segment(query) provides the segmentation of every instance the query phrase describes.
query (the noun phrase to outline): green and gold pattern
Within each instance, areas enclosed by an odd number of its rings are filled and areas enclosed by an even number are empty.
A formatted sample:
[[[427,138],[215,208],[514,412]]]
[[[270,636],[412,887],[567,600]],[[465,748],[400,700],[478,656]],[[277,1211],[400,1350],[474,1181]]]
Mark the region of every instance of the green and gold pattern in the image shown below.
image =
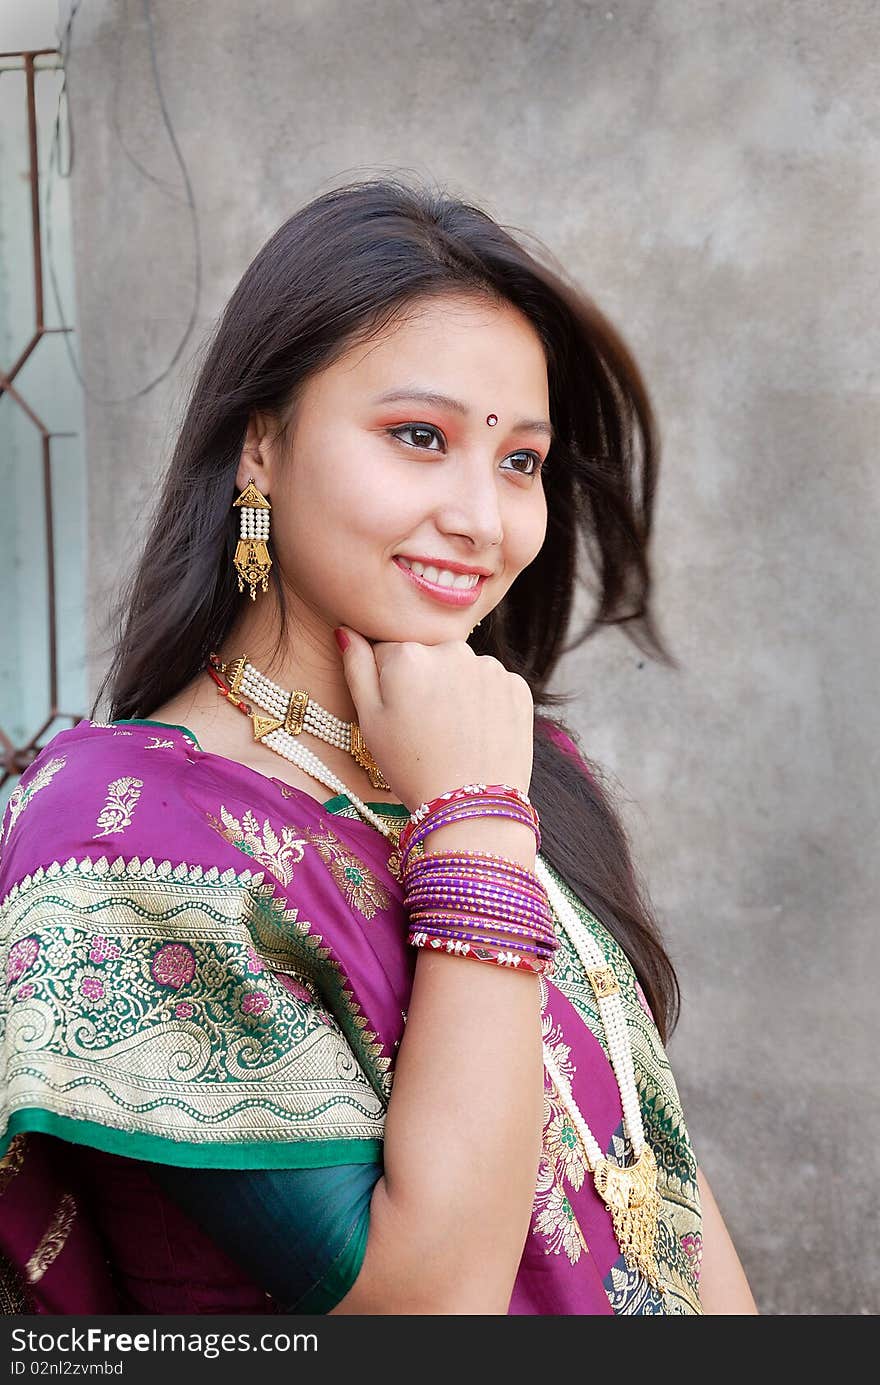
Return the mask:
[[[0,1074],[10,1118],[2,1147],[17,1130],[33,1128],[69,1134],[76,1122],[88,1122],[91,1143],[119,1152],[176,1162],[259,1167],[288,1159],[294,1142],[306,1164],[339,1155],[338,1141],[374,1142],[382,1138],[390,1065],[322,942],[258,874],[105,857],[54,864],[20,880],[4,902],[5,933],[0,958],[6,978],[6,1073]],[[377,1157],[378,1146],[363,1142],[354,1158]]]
[[[297,836],[294,828],[289,825],[282,826],[280,838],[267,817],[261,825],[251,810],[246,810],[240,821],[222,804],[219,819],[214,814],[206,813],[206,819],[211,827],[235,847],[261,864],[286,886],[292,882],[294,866],[302,861],[307,840]]]
[[[656,1156],[662,1207],[658,1260],[666,1287],[665,1311],[674,1314],[701,1313],[692,1247],[699,1240],[701,1223],[695,1159],[685,1125],[679,1094],[656,1026],[639,999],[633,967],[615,939],[569,887],[558,872],[542,857],[555,881],[601,947],[619,985],[628,1027],[645,1136]],[[567,1252],[575,1251],[576,1241],[568,1222],[573,1213],[564,1192],[566,1182],[578,1190],[586,1173],[586,1164],[565,1111],[548,1096],[545,1105],[545,1124],[542,1166],[545,1189],[556,1189],[551,1199],[539,1186],[536,1206],[541,1205],[541,1225],[554,1248],[561,1238]],[[560,943],[551,984],[566,996],[609,1056],[606,1035],[598,1012],[595,991],[564,928],[556,926]],[[639,1277],[625,1270],[614,1270],[618,1292],[615,1313],[641,1311],[642,1284]],[[543,1035],[566,1078],[572,1078],[568,1050],[558,1035]],[[622,1133],[613,1138],[612,1158],[630,1163],[632,1152]]]
[[[391,898],[385,888],[365,863],[339,841],[335,834],[326,829],[318,832],[307,829],[308,839],[315,848],[327,866],[345,901],[350,907],[356,909],[368,920],[373,918],[377,910],[389,908]]]

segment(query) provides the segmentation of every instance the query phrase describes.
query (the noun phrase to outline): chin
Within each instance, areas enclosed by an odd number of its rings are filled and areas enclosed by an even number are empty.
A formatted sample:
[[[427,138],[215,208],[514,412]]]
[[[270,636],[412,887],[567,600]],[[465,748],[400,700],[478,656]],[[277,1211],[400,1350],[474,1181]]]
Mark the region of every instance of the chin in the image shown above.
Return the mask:
[[[445,626],[436,627],[432,630],[420,629],[414,623],[405,629],[378,635],[363,635],[371,646],[384,642],[417,642],[428,646],[441,644],[456,638],[467,641],[472,628],[480,617],[473,618],[473,613],[469,611],[470,621],[462,623],[458,631],[453,628],[453,622],[447,622]]]

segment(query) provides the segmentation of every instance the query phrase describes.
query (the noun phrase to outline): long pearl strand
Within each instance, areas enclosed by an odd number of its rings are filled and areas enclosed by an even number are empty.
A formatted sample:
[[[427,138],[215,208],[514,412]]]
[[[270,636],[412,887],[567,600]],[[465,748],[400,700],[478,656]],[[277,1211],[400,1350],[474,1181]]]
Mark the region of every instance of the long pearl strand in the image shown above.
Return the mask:
[[[347,796],[360,814],[387,838],[394,842],[395,829],[391,828],[371,809],[331,770],[309,749],[279,727],[261,738],[260,742],[304,770],[313,778],[339,793]]]
[[[593,983],[599,1015],[604,1028],[611,1063],[619,1091],[625,1132],[637,1164],[645,1156],[652,1160],[652,1152],[646,1144],[626,1018],[616,982],[609,994],[603,995],[593,979],[598,975],[607,976],[611,973],[605,956],[538,854],[535,865],[535,874],[545,889],[554,914],[574,946],[588,979]],[[282,728],[278,728],[259,738],[261,742],[326,786],[346,796],[360,814],[396,847],[400,829],[392,827],[379,816],[309,749]],[[546,1044],[542,1044],[544,1066],[581,1142],[590,1172],[594,1174],[603,1166],[619,1169],[625,1176],[627,1166],[606,1158],[575,1100],[570,1085]],[[652,1256],[647,1264],[640,1262],[641,1271],[662,1293]],[[269,680],[258,674],[263,681],[258,692],[250,694],[261,704],[275,710],[263,699],[270,694]],[[289,695],[279,688],[280,698],[289,700]]]

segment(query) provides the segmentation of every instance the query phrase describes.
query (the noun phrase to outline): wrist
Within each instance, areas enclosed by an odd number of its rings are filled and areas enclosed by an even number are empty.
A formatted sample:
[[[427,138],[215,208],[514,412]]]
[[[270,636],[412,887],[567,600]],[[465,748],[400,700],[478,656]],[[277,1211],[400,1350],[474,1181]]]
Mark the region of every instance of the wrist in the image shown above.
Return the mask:
[[[438,827],[426,836],[423,843],[424,854],[429,855],[452,851],[483,851],[503,856],[534,871],[537,854],[536,838],[533,830],[527,824],[506,818],[493,817],[489,818],[474,818]]]

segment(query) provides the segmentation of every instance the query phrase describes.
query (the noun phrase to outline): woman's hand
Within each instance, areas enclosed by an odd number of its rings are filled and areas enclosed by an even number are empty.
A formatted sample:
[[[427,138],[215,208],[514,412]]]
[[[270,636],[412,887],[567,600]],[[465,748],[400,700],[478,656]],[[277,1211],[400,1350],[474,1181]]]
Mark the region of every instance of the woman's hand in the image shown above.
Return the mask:
[[[339,627],[350,640],[341,660],[365,741],[395,793],[410,810],[439,794],[467,783],[507,783],[528,794],[532,774],[534,703],[528,683],[491,656],[478,656],[465,641],[448,641],[434,646],[413,642],[379,642],[372,646],[365,637],[347,627]]]

